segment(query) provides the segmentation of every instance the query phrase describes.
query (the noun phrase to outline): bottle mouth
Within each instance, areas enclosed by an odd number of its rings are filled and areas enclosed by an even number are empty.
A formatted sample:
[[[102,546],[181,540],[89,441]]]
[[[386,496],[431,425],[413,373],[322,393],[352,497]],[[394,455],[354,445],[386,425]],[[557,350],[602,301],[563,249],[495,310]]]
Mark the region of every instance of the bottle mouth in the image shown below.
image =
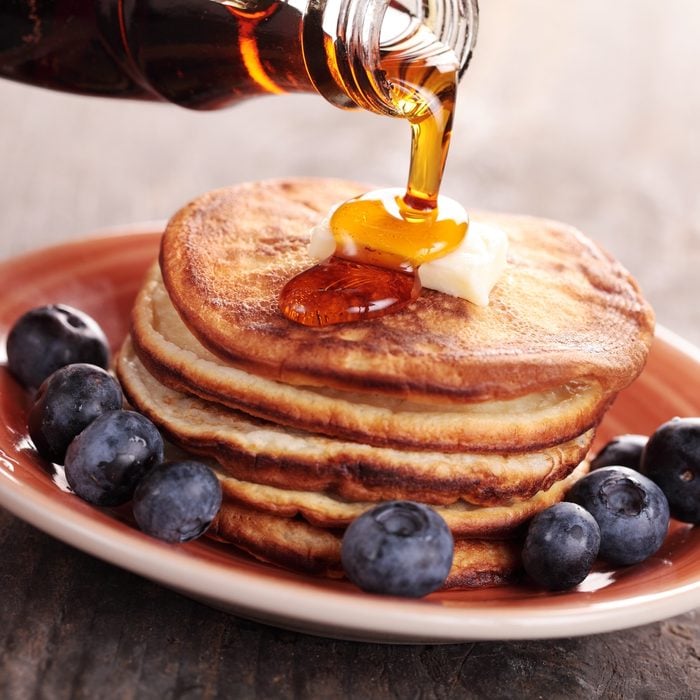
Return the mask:
[[[476,41],[478,29],[478,0],[428,0],[424,3],[419,0],[385,0],[383,11],[380,21],[379,46],[383,52],[388,46],[404,43],[421,29],[427,28],[439,42],[453,51],[459,64],[458,72],[461,77],[468,66]]]
[[[325,0],[311,0],[307,9],[311,19],[316,12],[316,20],[306,23],[304,29],[304,45],[308,47],[307,41],[322,41],[325,48],[326,60],[320,71],[314,69],[313,63],[308,63],[312,79],[320,93],[337,106],[344,108],[360,107],[383,114],[398,115],[392,96],[392,86],[381,63],[386,56],[400,47],[407,59],[412,56],[425,58],[432,52],[437,54],[449,49],[454,54],[458,76],[462,76],[469,64],[476,41],[478,26],[478,0]]]

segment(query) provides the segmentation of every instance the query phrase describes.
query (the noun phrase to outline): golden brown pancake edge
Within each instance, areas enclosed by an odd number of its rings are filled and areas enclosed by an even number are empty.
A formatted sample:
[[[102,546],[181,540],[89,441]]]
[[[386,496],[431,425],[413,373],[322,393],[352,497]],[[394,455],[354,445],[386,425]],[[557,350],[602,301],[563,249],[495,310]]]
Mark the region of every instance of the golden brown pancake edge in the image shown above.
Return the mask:
[[[324,493],[306,492],[266,486],[233,478],[220,472],[219,477],[225,499],[236,504],[288,518],[300,517],[314,526],[325,528],[343,528],[376,505],[376,502],[350,502]],[[561,501],[576,482],[588,473],[589,465],[585,460],[571,474],[527,500],[490,506],[477,506],[460,501],[446,506],[433,505],[433,509],[442,517],[456,538],[504,539],[512,537],[521,531],[521,526],[541,511]]]
[[[349,500],[374,501],[404,498],[444,506],[460,499],[480,505],[492,505],[530,498],[570,474],[585,457],[593,438],[593,430],[555,446],[523,454],[449,453],[382,448],[295,431],[174,390],[162,384],[142,365],[127,337],[115,367],[130,404],[150,418],[171,441],[186,450],[216,460],[224,471],[239,479],[282,488],[306,491],[325,491]]]

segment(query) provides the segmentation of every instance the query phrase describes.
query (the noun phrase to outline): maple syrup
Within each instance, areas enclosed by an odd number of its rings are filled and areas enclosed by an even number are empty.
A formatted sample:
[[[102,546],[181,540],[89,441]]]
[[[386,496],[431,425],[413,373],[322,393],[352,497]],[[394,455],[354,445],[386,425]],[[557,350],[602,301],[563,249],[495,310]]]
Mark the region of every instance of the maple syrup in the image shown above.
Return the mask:
[[[421,286],[418,276],[411,272],[406,272],[364,264],[334,256],[295,277],[285,285],[281,298],[286,318],[308,326],[323,326],[355,320],[365,320],[384,315],[390,310],[397,311],[414,301],[420,294]],[[317,314],[316,319],[309,316],[313,313]]]
[[[334,261],[314,268],[289,283],[280,296],[280,307],[287,317],[302,323],[317,325],[362,319],[400,309],[416,297],[420,287],[415,270],[424,261],[455,249],[467,231],[466,216],[440,213],[438,194],[449,143],[457,83],[470,58],[476,35],[478,11],[476,0],[248,0],[15,0],[0,3],[0,76],[55,89],[93,95],[165,100],[194,109],[217,109],[252,96],[296,91],[316,92],[338,107],[361,108],[409,120],[413,134],[407,191],[379,192],[344,204],[333,217],[332,230],[339,244],[337,257],[354,265]]]
[[[330,228],[336,243],[335,254],[328,260],[301,273],[287,283],[280,294],[280,310],[289,319],[311,327],[365,320],[398,311],[417,298],[421,290],[417,272],[419,265],[451,252],[459,246],[467,232],[468,220],[464,211],[454,206],[440,210],[438,196],[449,144],[457,88],[459,63],[453,52],[422,26],[409,43],[400,43],[385,49],[382,65],[391,84],[390,94],[397,114],[408,120],[413,131],[408,182],[405,192],[394,189],[371,192],[341,204],[330,217]]]

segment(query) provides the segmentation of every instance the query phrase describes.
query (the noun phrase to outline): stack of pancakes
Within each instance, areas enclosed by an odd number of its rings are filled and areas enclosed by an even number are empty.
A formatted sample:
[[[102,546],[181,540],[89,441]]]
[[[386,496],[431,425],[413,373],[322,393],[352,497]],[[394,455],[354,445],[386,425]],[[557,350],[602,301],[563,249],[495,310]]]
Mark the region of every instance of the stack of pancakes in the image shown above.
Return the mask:
[[[132,328],[119,357],[118,373],[129,400],[181,448],[216,460],[224,491],[224,504],[211,533],[255,556],[293,569],[333,576],[341,575],[340,544],[347,523],[382,500],[410,499],[431,505],[444,517],[456,538],[455,559],[446,587],[492,585],[510,580],[519,567],[519,538],[526,520],[561,498],[586,469],[585,459],[597,425],[618,391],[631,382],[642,369],[653,335],[653,316],[633,279],[620,265],[575,230],[562,224],[525,217],[482,215],[472,216],[505,228],[510,240],[509,263],[486,308],[430,290],[401,313],[353,324],[311,328],[287,321],[276,306],[281,288],[293,276],[313,264],[306,252],[310,231],[333,205],[362,192],[356,184],[331,180],[294,180],[251,183],[209,193],[182,209],[168,224],[159,259],[149,274],[134,306]]]

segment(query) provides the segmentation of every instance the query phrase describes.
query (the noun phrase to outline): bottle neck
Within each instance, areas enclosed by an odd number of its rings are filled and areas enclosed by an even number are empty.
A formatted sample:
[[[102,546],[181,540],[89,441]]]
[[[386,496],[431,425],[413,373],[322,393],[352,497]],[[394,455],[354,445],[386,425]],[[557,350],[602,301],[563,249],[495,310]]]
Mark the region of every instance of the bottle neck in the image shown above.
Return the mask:
[[[400,53],[407,65],[415,58],[428,62],[450,50],[459,77],[468,65],[476,40],[478,25],[478,0],[334,0],[309,0],[304,9],[302,45],[308,73],[317,91],[333,104],[342,108],[363,108],[383,115],[402,116],[391,71],[387,71],[386,63]]]

